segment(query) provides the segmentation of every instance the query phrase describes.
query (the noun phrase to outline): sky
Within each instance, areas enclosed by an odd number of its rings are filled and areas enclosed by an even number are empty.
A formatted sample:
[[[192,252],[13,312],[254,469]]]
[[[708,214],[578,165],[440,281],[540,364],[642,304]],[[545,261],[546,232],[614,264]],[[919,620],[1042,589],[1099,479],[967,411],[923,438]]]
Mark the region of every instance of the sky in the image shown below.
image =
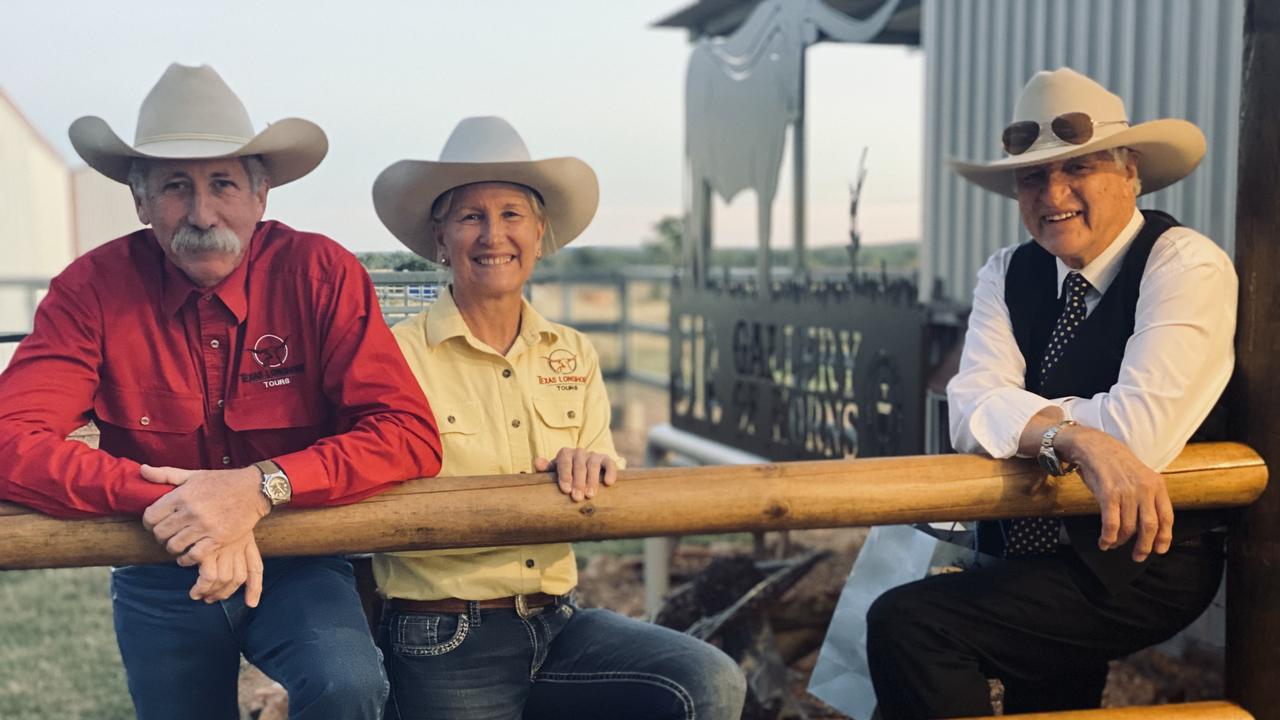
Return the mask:
[[[436,159],[451,129],[465,116],[496,114],[512,122],[535,158],[574,155],[591,164],[601,180],[601,206],[593,223],[575,244],[628,246],[645,241],[660,217],[682,213],[685,72],[691,48],[686,31],[650,26],[693,0],[553,0],[389,1],[225,2],[196,4],[141,0],[117,3],[46,1],[6,3],[0,25],[0,87],[73,167],[81,163],[67,139],[66,128],[81,115],[98,115],[131,144],[139,104],[170,62],[213,65],[245,104],[257,128],[282,117],[302,117],[318,123],[328,134],[331,151],[316,172],[270,193],[267,214],[302,229],[324,232],[356,252],[403,249],[374,215],[369,189],[380,170],[400,159]],[[916,48],[822,43],[808,50],[807,128],[808,244],[815,246],[847,243],[849,187],[863,147],[869,147],[869,172],[860,207],[859,228],[866,244],[919,239],[925,55]],[[717,245],[748,246],[755,244],[755,199],[749,191],[715,207],[714,226]],[[791,243],[789,150],[773,217],[775,247]]]

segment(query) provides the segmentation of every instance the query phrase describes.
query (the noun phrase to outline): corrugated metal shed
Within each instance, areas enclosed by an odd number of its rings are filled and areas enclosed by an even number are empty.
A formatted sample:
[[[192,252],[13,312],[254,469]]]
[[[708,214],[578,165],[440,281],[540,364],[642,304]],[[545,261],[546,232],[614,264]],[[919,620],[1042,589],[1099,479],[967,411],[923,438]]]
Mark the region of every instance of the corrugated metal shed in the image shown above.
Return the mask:
[[[0,90],[0,333],[28,331],[41,287],[73,258],[73,220],[71,212],[71,190],[65,164],[61,156],[30,123],[9,98]]]
[[[1192,176],[1168,189],[1139,199],[1139,206],[1162,209],[1214,239],[1229,252],[1233,251],[1238,124],[1244,8],[1241,0],[923,0],[922,43],[926,51],[925,164],[923,177],[924,233],[921,256],[922,300],[949,300],[968,306],[978,268],[995,249],[1026,239],[1014,202],[984,191],[956,176],[946,164],[947,157],[994,159],[1000,155],[999,135],[1011,116],[1014,102],[1025,81],[1036,71],[1068,65],[1096,79],[1124,99],[1132,122],[1180,116],[1198,125],[1208,138],[1208,155]],[[934,278],[942,291],[934,295]]]

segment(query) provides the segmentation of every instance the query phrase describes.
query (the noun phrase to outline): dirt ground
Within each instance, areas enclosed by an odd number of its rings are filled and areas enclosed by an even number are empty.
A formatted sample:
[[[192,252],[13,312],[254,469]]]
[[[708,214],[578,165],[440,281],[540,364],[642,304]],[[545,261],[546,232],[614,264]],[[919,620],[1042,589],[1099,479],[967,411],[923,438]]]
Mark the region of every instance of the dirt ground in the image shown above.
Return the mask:
[[[793,653],[799,656],[790,663],[792,692],[811,720],[831,720],[848,718],[807,693],[807,687],[824,633],[820,630],[798,639],[779,626],[792,616],[809,622],[818,617],[830,618],[856,554],[866,536],[866,528],[790,532],[791,549],[812,548],[832,550],[833,555],[817,564],[809,575],[780,600],[774,622],[780,641],[791,638],[798,647],[783,649],[784,656]],[[1104,706],[1115,707],[1182,702],[1221,698],[1223,693],[1223,659],[1220,652],[1193,645],[1177,657],[1159,649],[1148,649],[1113,664],[1104,697]],[[639,555],[596,555],[580,573],[579,598],[585,604],[610,608],[635,617],[643,617],[642,561]],[[672,561],[673,585],[695,575],[717,555],[742,551],[742,546],[712,545],[706,547],[681,545]],[[777,534],[772,534],[770,545],[777,543]],[[998,686],[993,694],[998,699]]]

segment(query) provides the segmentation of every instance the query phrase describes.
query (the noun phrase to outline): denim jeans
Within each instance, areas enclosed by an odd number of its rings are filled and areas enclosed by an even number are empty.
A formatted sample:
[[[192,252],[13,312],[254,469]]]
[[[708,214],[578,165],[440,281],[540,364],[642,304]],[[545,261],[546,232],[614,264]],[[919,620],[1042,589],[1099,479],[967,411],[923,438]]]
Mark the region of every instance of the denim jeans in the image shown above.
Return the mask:
[[[231,720],[238,718],[237,682],[240,654],[288,690],[290,719],[380,719],[388,690],[378,650],[374,647],[356,590],[350,564],[339,557],[265,559],[264,590],[258,608],[246,607],[242,590],[224,602],[209,604],[189,599],[187,593],[197,578],[196,569],[171,565],[125,566],[112,571],[112,592],[116,633],[127,676],[138,719]]]
[[[740,718],[745,695],[745,678],[737,664],[717,648],[684,634],[600,609],[581,609],[568,603],[545,607],[522,619],[514,610],[472,610],[463,614],[403,612],[390,607],[383,617],[379,634],[391,685],[386,714],[387,720],[562,718],[725,720]]]

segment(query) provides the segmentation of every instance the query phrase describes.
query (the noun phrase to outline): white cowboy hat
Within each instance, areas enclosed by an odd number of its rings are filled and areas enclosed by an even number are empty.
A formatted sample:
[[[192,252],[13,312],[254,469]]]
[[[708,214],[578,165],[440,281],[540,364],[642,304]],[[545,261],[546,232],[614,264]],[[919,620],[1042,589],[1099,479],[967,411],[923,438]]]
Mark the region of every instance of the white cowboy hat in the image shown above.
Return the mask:
[[[1177,182],[1193,171],[1205,153],[1206,145],[1203,133],[1192,123],[1176,119],[1161,119],[1130,126],[1123,100],[1093,80],[1065,66],[1055,71],[1040,71],[1029,80],[1016,103],[1013,121],[1033,121],[1041,124],[1040,135],[1025,152],[985,163],[951,159],[950,164],[960,175],[986,189],[1016,199],[1013,170],[1044,164],[1118,147],[1128,147],[1137,152],[1136,160],[1143,194],[1155,191]],[[1047,128],[1053,119],[1066,113],[1086,113],[1095,123],[1092,138],[1083,144],[1071,144],[1059,139]]]
[[[508,182],[530,187],[543,198],[550,231],[544,234],[542,249],[544,254],[549,254],[569,243],[588,226],[598,208],[599,192],[597,177],[589,165],[574,156],[532,160],[523,140],[508,122],[498,117],[470,117],[459,122],[447,140],[438,161],[400,160],[382,171],[375,181],[372,191],[375,209],[381,221],[399,240],[417,254],[433,261],[439,260],[439,251],[431,227],[430,211],[437,198],[450,189],[478,182]]]
[[[88,116],[78,118],[69,128],[70,139],[76,151],[87,164],[113,180],[126,184],[129,170],[134,159],[177,160],[215,159],[260,155],[268,172],[271,186],[279,186],[304,176],[317,166],[327,153],[328,142],[324,132],[312,122],[296,118],[287,118],[273,123],[256,135],[243,103],[210,66],[190,67],[175,63],[170,65],[142,103],[139,112],[134,145],[130,146],[120,139],[100,117]]]

